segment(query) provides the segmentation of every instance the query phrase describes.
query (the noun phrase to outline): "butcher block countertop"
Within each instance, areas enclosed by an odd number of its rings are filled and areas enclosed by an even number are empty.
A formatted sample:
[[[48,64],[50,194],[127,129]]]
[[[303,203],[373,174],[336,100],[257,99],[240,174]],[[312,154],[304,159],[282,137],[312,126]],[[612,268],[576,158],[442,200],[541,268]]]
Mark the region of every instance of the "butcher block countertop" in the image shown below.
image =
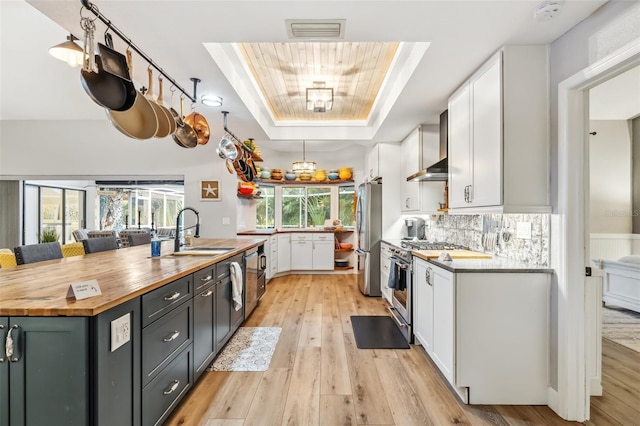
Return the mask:
[[[201,269],[219,262],[265,242],[265,238],[243,239],[194,239],[194,246],[209,247],[232,248],[230,252],[217,256],[172,256],[174,240],[162,242],[162,257],[150,258],[150,245],[144,245],[79,256],[40,262],[0,270],[0,316],[94,316],[134,298]],[[92,280],[98,281],[102,294],[83,300],[67,299],[66,294],[71,283]]]
[[[489,259],[493,257],[489,254],[467,250],[462,250],[458,249],[456,250],[416,250],[412,251],[413,255],[422,259],[427,260],[436,258],[437,259],[443,251],[447,252],[452,258],[457,259]]]

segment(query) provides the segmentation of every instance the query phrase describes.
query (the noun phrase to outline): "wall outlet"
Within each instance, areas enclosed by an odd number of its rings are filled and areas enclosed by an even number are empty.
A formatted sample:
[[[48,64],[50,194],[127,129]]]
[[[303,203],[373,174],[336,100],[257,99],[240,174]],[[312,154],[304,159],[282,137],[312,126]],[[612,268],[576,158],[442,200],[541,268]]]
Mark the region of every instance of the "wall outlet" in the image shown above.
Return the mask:
[[[516,234],[516,238],[525,239],[526,239],[530,240],[532,236],[532,226],[531,222],[519,222],[517,223]]]
[[[225,225],[230,225],[230,218],[228,217],[223,217],[222,220],[222,224]]]
[[[111,353],[117,349],[122,346],[126,343],[130,341],[131,337],[130,312],[112,321],[111,322]]]

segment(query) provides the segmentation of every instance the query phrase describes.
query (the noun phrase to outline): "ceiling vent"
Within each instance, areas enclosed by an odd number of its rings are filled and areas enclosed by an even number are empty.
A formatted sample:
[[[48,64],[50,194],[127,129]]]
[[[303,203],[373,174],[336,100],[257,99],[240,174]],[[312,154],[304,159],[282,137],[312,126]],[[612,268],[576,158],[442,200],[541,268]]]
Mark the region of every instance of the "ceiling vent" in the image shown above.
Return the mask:
[[[303,39],[307,40],[312,39],[344,39],[344,31],[346,20],[344,19],[331,19],[327,20],[323,19],[290,19],[285,20],[289,39]]]

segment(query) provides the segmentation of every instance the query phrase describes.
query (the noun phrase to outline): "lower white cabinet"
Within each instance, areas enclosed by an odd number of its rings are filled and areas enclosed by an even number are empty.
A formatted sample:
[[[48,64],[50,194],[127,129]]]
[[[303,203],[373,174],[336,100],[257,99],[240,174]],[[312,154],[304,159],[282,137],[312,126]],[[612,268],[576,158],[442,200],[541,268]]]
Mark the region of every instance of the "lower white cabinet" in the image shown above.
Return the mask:
[[[334,270],[334,250],[335,248],[334,233],[314,233],[312,236],[312,270]]]
[[[547,405],[547,380],[549,368],[550,292],[550,274],[545,271],[533,272],[529,270],[504,272],[469,271],[454,273],[422,259],[414,258],[414,286],[413,325],[414,336],[450,383],[463,402],[473,404],[512,404]]]
[[[311,270],[313,266],[313,247],[312,234],[308,233],[291,233],[291,261],[290,270]]]
[[[381,246],[380,255],[380,286],[382,297],[387,300],[387,302],[391,304],[392,294],[392,290],[388,287],[388,283],[391,264],[391,246],[382,241]]]
[[[290,271],[291,269],[291,234],[287,233],[283,234],[277,234],[277,273]]]
[[[278,239],[277,235],[273,235],[269,237],[268,243],[268,247],[264,247],[267,255],[267,261],[266,280],[271,279],[278,271]]]

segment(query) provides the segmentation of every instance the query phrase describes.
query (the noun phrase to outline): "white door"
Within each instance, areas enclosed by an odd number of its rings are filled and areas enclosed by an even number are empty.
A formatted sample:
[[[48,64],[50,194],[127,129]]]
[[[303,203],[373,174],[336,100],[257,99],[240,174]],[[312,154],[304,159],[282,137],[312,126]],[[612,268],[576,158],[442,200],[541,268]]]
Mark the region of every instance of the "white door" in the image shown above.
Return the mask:
[[[433,288],[433,349],[432,358],[448,380],[453,383],[454,377],[454,316],[455,314],[454,303],[455,286],[453,274],[433,265],[431,277]]]
[[[433,350],[433,289],[431,279],[433,273],[427,262],[417,259],[414,264],[414,280],[413,289],[414,293],[413,310],[413,332],[415,337],[424,347],[427,353],[431,354]]]
[[[471,139],[470,130],[470,92],[469,85],[465,84],[462,88],[457,91],[449,100],[448,109],[448,128],[449,140],[448,144],[449,190],[449,208],[464,207],[469,207],[466,195],[470,190],[471,180],[470,157],[471,147],[470,143]]]
[[[493,206],[502,204],[502,68],[501,55],[497,55],[492,63],[486,65],[479,75],[471,81],[472,148],[472,173],[471,206]]]
[[[290,234],[282,234],[277,236],[277,272],[286,272],[291,270],[291,255]]]

